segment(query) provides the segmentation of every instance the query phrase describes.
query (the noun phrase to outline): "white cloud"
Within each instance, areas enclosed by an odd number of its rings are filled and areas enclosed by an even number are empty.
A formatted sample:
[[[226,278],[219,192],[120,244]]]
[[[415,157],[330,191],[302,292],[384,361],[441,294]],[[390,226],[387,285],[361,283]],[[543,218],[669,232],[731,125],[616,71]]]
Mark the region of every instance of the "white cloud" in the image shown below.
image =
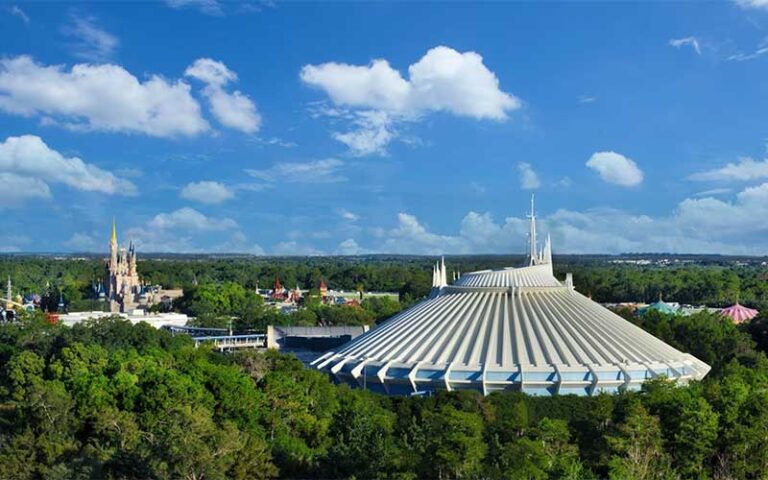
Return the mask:
[[[514,96],[500,90],[498,78],[484,65],[482,57],[475,52],[460,53],[448,47],[441,46],[432,49],[418,62],[409,67],[410,82],[412,89],[411,95],[413,106],[417,111],[424,110],[446,111],[459,115],[480,119],[505,120],[508,112],[521,108],[521,101]]]
[[[689,37],[673,39],[669,40],[669,45],[679,49],[684,46],[689,46],[699,55],[701,55],[701,51],[700,44],[696,37],[690,35]]]
[[[585,104],[594,103],[597,99],[597,97],[593,96],[585,95],[581,95],[577,97],[577,99],[580,103]]]
[[[703,172],[693,174],[688,177],[690,180],[701,181],[747,181],[765,178],[768,178],[768,158],[760,162],[748,157],[739,158],[739,163],[729,163],[720,168]]]
[[[517,163],[517,169],[520,176],[520,180],[521,188],[527,190],[531,190],[538,189],[541,184],[537,174],[529,163],[523,162]]]
[[[353,123],[355,127],[351,130],[343,133],[337,132],[333,133],[333,138],[339,141],[347,146],[352,154],[356,156],[364,156],[373,154],[386,155],[386,147],[396,136],[393,125],[394,121],[390,114],[382,111],[363,111],[356,113]]]
[[[103,242],[99,241],[89,234],[80,232],[75,232],[64,244],[64,245],[74,251],[81,252],[98,252],[103,250]]]
[[[71,39],[69,46],[74,56],[83,60],[95,62],[104,62],[110,60],[119,44],[119,39],[115,36],[104,30],[97,25],[95,17],[85,16],[76,13],[72,13],[68,24],[62,29],[63,33]]]
[[[34,190],[40,194],[44,191],[47,197],[50,193],[44,182],[61,183],[79,190],[105,193],[109,194],[132,195],[136,193],[136,188],[130,181],[116,177],[111,173],[91,164],[86,163],[77,157],[66,157],[46,145],[41,138],[33,135],[25,135],[18,137],[8,137],[4,142],[0,143],[0,172],[10,173],[27,178],[30,182],[35,181],[37,186]],[[43,190],[40,184],[45,185]]]
[[[217,204],[222,203],[234,197],[234,192],[228,187],[220,182],[210,181],[188,183],[180,192],[180,197],[189,200],[195,201],[206,204]]]
[[[274,255],[285,256],[316,256],[323,255],[323,252],[312,246],[301,244],[295,241],[285,241],[277,244],[273,247],[272,252]]]
[[[165,4],[172,8],[179,9],[187,8],[196,10],[203,14],[211,16],[222,16],[232,13],[250,13],[261,12],[264,8],[276,6],[274,0],[246,0],[235,2],[220,0],[165,0]]]
[[[169,213],[161,213],[156,215],[153,219],[148,222],[148,227],[163,230],[178,230],[191,232],[222,231],[236,229],[238,225],[235,221],[229,218],[219,218],[209,217],[192,208],[185,207]]]
[[[764,55],[768,53],[768,46],[760,47],[751,53],[739,53],[729,56],[726,60],[733,61],[746,61],[755,59]]]
[[[286,163],[279,163],[266,170],[246,169],[245,172],[252,177],[271,182],[296,183],[325,183],[342,182],[348,179],[338,172],[345,163],[340,160],[331,158],[306,162]]]
[[[73,129],[136,133],[142,133],[158,137],[193,136],[209,130],[209,126],[202,116],[198,102],[191,95],[189,85],[181,81],[169,81],[155,74],[143,82],[118,65],[106,64],[102,65],[76,64],[69,71],[63,65],[45,66],[37,63],[29,56],[0,59],[0,111],[28,117],[39,116],[48,123],[58,123]]]
[[[357,128],[350,132],[334,134],[334,138],[348,145],[356,155],[364,155],[384,152],[384,147],[397,136],[392,126],[395,121],[414,120],[430,112],[447,112],[455,115],[479,119],[506,120],[509,112],[520,108],[522,104],[518,98],[501,90],[497,76],[486,67],[481,56],[473,51],[461,53],[444,45],[429,50],[419,61],[408,67],[408,81],[384,59],[378,59],[365,66],[359,66],[333,62],[316,65],[306,65],[301,69],[300,77],[303,82],[324,91],[336,106],[351,109],[358,115],[352,119]]]
[[[561,210],[539,217],[539,234],[551,233],[555,253],[608,253],[649,252],[747,254],[764,255],[768,247],[768,224],[755,220],[768,217],[768,182],[759,186],[745,189],[736,195],[733,200],[722,200],[711,197],[684,199],[669,215],[658,217],[632,213],[612,208],[595,208],[582,211]],[[430,254],[524,253],[526,246],[526,218],[510,217],[496,223],[490,213],[470,212],[465,215],[455,233],[436,233],[410,214],[399,213],[396,226],[390,229],[377,228],[370,251],[383,253]]]
[[[204,14],[214,16],[220,16],[224,13],[221,5],[218,0],[165,0],[165,2],[169,7],[177,9],[188,8],[193,8]]]
[[[745,9],[768,10],[768,0],[734,0],[736,4]]]
[[[639,185],[643,180],[644,175],[637,165],[634,161],[618,153],[610,151],[594,153],[585,165],[596,171],[605,182],[628,187]]]
[[[755,59],[761,57],[766,54],[768,54],[768,37],[765,37],[752,52],[748,53],[740,52],[733,54],[726,58],[726,60],[731,61],[747,61]]]
[[[342,219],[352,222],[359,220],[360,216],[350,211],[343,208],[341,208],[337,210],[337,212]]]
[[[271,137],[269,138],[255,138],[254,141],[259,145],[276,146],[286,148],[293,148],[297,146],[297,143],[290,141],[277,137]]]
[[[407,81],[403,79],[399,72],[391,68],[388,61],[379,59],[366,66],[357,66],[332,62],[318,65],[306,65],[301,69],[300,76],[301,80],[307,84],[321,89],[326,92],[335,105],[399,112],[407,109],[411,86]]]
[[[244,253],[258,255],[264,255],[264,249],[257,244],[250,241],[239,228],[237,223],[233,219],[207,216],[191,208],[186,207],[167,213],[159,213],[142,225],[126,229],[125,238],[132,240],[140,251],[147,252],[202,253]]]
[[[248,133],[254,133],[259,130],[262,119],[256,108],[255,104],[245,95],[238,91],[229,93],[223,88],[228,84],[237,80],[237,75],[226,67],[223,63],[207,58],[198,59],[185,71],[185,75],[199,80],[206,83],[203,93],[209,101],[211,112],[222,125]]]
[[[354,239],[349,238],[339,243],[336,250],[336,254],[341,255],[361,255],[367,253],[367,250],[360,247]]]
[[[724,194],[729,193],[733,190],[729,188],[715,188],[695,193],[694,196],[697,197],[704,197]]]
[[[15,5],[9,5],[4,8],[8,13],[18,18],[27,25],[30,24],[30,18],[19,6]]]
[[[32,199],[46,199],[51,197],[50,189],[46,183],[38,179],[19,175],[13,173],[0,171],[0,185],[3,185],[0,189],[0,209],[8,207],[14,207],[22,204],[24,201]]]

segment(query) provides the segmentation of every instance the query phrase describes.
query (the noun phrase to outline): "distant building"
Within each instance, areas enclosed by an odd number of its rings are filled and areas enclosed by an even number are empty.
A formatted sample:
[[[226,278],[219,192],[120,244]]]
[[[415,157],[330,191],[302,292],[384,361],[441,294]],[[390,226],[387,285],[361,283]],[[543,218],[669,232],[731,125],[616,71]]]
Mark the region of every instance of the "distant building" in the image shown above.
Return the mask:
[[[113,313],[125,313],[137,309],[146,309],[155,304],[162,303],[166,309],[170,309],[173,301],[183,295],[183,289],[164,289],[159,285],[152,286],[143,284],[137,272],[137,256],[134,244],[130,242],[127,249],[118,245],[116,227],[113,221],[110,243],[110,256],[107,261],[106,270],[107,277],[106,286],[101,283],[95,283],[93,287],[95,294],[98,298],[109,302],[109,311]]]
[[[110,255],[107,265],[107,276],[106,297],[110,306],[110,312],[125,312],[138,306],[141,293],[141,283],[136,268],[137,257],[134,245],[130,243],[128,249],[119,246],[117,240],[116,225],[113,220],[111,236],[109,245],[110,249]]]
[[[134,325],[144,321],[153,327],[158,329],[165,326],[186,326],[188,319],[187,315],[179,313],[149,313],[145,310],[135,310],[135,311],[115,313],[94,311],[90,312],[79,312],[56,315],[52,316],[55,322],[68,326],[74,325],[89,320],[95,320],[105,318],[116,315],[122,318],[130,321]]]

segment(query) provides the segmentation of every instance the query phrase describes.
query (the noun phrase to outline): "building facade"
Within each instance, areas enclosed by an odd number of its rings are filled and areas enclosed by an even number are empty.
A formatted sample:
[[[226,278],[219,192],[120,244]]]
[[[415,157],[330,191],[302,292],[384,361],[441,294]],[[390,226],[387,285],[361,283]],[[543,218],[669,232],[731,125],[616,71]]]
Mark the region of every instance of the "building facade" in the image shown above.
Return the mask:
[[[138,307],[142,292],[142,286],[137,271],[137,258],[134,245],[130,243],[128,249],[119,246],[117,240],[116,225],[113,220],[111,236],[109,245],[110,255],[107,264],[106,298],[110,306],[110,312],[126,312]]]

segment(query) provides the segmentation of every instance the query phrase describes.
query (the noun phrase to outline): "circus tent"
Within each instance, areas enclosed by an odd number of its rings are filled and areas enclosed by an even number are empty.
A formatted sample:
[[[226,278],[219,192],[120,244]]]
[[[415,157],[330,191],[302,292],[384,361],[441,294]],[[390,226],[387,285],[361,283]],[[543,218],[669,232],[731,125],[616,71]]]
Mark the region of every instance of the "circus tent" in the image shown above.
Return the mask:
[[[737,302],[736,304],[721,310],[720,313],[725,316],[731,318],[734,323],[739,324],[752,319],[759,314],[757,310],[748,308],[741,305]]]

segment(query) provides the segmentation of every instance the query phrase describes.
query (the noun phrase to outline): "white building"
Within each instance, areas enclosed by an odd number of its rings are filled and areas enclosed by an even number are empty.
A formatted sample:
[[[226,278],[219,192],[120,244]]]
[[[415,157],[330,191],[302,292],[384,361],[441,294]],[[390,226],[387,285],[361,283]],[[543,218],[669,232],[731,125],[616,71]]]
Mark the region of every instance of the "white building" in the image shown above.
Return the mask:
[[[412,394],[440,389],[471,389],[487,394],[494,391],[515,390],[535,395],[567,394],[590,395],[602,392],[617,392],[621,387],[636,391],[648,379],[663,376],[682,382],[702,379],[711,368],[691,355],[677,350],[576,291],[570,273],[562,283],[553,276],[551,244],[548,237],[541,251],[537,246],[535,217],[531,206],[528,265],[524,267],[481,271],[463,274],[449,286],[444,260],[433,269],[433,289],[428,299],[404,311],[348,343],[321,356],[312,363],[316,368],[329,372],[339,381],[390,394]]]
[[[166,326],[186,326],[188,319],[187,314],[175,313],[149,313],[144,310],[135,310],[130,312],[114,313],[97,311],[87,312],[77,312],[59,315],[58,322],[64,325],[71,326],[87,320],[95,320],[112,316],[118,316],[129,321],[134,325],[144,321],[156,329]]]

